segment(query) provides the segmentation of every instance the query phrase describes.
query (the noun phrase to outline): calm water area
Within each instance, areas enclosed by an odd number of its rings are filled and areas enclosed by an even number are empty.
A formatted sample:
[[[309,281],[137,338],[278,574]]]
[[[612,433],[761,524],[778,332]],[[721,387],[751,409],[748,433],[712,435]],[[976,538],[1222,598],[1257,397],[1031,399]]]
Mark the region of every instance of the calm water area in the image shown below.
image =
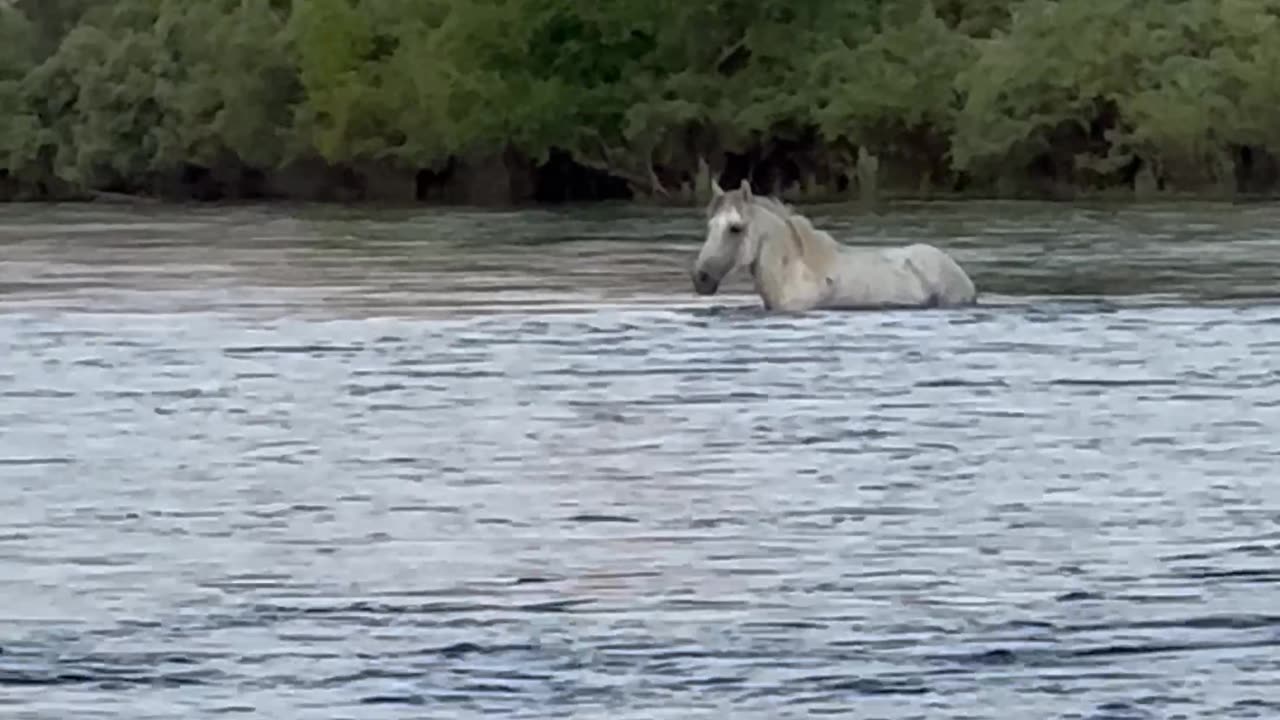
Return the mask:
[[[984,293],[979,307],[954,310],[764,314],[742,278],[711,299],[694,297],[686,272],[703,234],[701,211],[607,207],[505,211],[291,207],[0,205],[0,717],[199,719],[618,718],[1272,718],[1280,716],[1280,206],[1189,203],[1130,207],[970,203],[896,205],[877,215],[828,206],[806,209],[818,224],[850,243],[933,242],[954,253]]]

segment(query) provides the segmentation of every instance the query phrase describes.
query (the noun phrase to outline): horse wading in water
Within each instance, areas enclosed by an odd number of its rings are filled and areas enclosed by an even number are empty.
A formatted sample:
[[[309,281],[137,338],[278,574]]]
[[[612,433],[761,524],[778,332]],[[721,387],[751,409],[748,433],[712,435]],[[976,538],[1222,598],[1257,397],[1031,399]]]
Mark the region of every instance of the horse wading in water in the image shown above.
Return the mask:
[[[694,289],[700,295],[714,295],[724,277],[737,269],[747,269],[766,309],[793,312],[818,308],[861,309],[947,307],[975,304],[976,288],[966,273],[950,256],[932,245],[920,243],[890,248],[856,248],[838,243],[828,232],[815,228],[808,219],[772,197],[754,195],[745,179],[739,189],[726,192],[713,180],[711,200],[707,207],[707,236],[691,272]]]

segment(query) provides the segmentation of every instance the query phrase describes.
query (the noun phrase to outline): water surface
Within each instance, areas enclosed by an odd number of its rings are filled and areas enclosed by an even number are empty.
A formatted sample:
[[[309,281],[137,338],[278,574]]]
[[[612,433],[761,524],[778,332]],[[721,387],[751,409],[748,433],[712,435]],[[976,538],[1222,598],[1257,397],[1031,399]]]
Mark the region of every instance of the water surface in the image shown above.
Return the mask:
[[[10,717],[202,718],[229,715],[302,718],[511,717],[1260,718],[1280,712],[1280,302],[1280,209],[1268,205],[1107,208],[976,204],[902,207],[878,217],[815,207],[818,222],[860,242],[933,241],[954,252],[987,294],[977,309],[766,316],[740,280],[721,298],[694,298],[685,273],[700,235],[698,213],[615,208],[504,212],[297,208],[119,208],[12,205],[0,211],[0,708]]]

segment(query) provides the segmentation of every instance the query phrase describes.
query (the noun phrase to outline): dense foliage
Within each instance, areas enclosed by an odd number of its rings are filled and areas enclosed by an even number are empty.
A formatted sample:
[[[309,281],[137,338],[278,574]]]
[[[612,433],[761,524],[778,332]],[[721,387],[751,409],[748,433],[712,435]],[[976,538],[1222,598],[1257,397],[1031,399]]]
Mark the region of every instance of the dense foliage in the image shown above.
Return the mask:
[[[211,173],[231,195],[291,167],[321,167],[415,183],[445,182],[469,169],[502,167],[503,177],[567,162],[623,180],[635,195],[687,195],[713,172],[751,176],[771,188],[820,193],[875,182],[918,188],[1028,190],[1130,187],[1143,180],[1169,189],[1228,189],[1274,184],[1280,134],[1280,0],[523,0],[0,0],[0,184],[50,196],[78,188],[154,193]]]

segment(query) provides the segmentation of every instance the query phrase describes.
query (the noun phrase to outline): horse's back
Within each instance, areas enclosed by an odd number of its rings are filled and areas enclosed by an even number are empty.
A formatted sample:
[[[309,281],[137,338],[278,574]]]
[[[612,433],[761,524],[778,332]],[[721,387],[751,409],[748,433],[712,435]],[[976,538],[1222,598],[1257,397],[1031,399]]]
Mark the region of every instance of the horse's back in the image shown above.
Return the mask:
[[[901,257],[913,267],[933,294],[934,304],[941,305],[960,305],[971,304],[976,301],[976,288],[972,280],[953,257],[936,246],[926,243],[916,243],[900,248]]]

